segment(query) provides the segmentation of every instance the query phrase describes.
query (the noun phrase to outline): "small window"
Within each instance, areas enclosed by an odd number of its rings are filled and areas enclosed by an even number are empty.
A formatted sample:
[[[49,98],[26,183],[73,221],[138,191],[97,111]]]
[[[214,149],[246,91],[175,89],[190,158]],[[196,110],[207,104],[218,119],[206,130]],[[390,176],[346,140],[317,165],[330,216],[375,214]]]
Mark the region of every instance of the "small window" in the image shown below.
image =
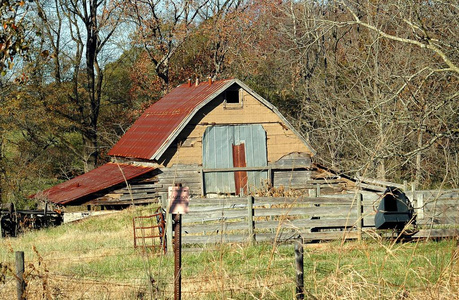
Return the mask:
[[[240,103],[239,94],[239,90],[227,90],[225,94],[225,97],[226,103],[230,104],[233,103],[233,104],[236,103],[236,104]]]

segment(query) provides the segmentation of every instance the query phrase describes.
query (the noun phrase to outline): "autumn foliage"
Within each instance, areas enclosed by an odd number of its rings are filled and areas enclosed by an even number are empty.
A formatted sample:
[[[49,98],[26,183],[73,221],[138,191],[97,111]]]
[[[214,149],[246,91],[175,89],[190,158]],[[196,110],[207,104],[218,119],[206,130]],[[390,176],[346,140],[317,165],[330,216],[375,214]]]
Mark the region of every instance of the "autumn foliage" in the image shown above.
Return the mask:
[[[395,181],[408,181],[424,187],[443,186],[458,188],[459,182],[458,139],[458,92],[459,58],[457,50],[459,31],[457,1],[273,1],[269,0],[216,2],[212,1],[117,1],[86,12],[80,0],[65,0],[55,6],[51,3],[2,2],[2,27],[0,33],[0,64],[5,73],[1,80],[1,132],[2,149],[0,165],[2,201],[16,201],[42,187],[73,176],[107,160],[106,153],[144,109],[159,99],[173,87],[186,81],[237,77],[280,109],[317,150],[319,162],[349,173]],[[26,6],[37,9],[37,14],[26,13]]]

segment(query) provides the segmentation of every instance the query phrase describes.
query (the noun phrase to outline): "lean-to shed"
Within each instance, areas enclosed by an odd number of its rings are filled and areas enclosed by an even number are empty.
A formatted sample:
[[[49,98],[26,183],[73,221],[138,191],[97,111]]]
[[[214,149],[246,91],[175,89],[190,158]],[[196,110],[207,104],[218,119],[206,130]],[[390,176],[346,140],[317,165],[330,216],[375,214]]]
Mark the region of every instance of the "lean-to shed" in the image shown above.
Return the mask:
[[[90,202],[94,204],[127,203],[137,200],[145,201],[157,199],[158,195],[166,192],[169,185],[180,183],[190,187],[191,195],[240,195],[265,189],[269,186],[291,188],[300,187],[311,177],[311,158],[315,153],[308,143],[273,105],[259,95],[238,79],[219,80],[197,83],[186,83],[177,87],[146,110],[109,152],[113,162],[42,192],[44,197],[48,197],[51,202],[67,205]],[[98,175],[107,172],[102,169],[110,170],[110,181]],[[130,182],[131,190],[127,191],[126,182]],[[70,186],[72,193],[67,192]]]

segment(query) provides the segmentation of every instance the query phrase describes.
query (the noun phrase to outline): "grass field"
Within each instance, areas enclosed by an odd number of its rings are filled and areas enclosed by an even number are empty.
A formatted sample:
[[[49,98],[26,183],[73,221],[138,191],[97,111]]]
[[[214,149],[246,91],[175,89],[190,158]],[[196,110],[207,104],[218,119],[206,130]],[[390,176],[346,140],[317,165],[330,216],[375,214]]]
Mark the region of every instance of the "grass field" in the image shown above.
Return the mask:
[[[0,239],[0,299],[16,299],[16,280],[14,274],[14,251],[24,251],[26,262],[27,299],[173,299],[173,257],[160,252],[133,248],[132,217],[151,213],[154,207],[130,209],[112,214],[95,217],[55,228],[25,233],[20,238]],[[305,286],[308,299],[459,299],[459,254],[456,240],[426,241],[399,243],[369,237],[362,242],[337,242],[306,245],[304,251]],[[293,244],[275,244],[265,243],[252,246],[239,244],[202,245],[183,249],[182,266],[182,299],[295,299],[295,261]]]

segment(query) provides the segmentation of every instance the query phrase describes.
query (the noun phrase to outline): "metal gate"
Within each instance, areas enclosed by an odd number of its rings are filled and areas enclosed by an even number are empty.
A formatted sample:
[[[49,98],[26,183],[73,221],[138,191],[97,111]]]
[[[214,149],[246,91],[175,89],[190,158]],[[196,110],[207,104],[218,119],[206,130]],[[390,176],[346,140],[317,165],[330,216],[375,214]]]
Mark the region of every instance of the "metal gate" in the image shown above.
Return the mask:
[[[143,216],[138,216],[133,218],[134,245],[134,248],[142,247],[143,248],[161,248],[164,252],[166,251],[165,232],[165,221],[163,212],[159,208],[153,215]]]

